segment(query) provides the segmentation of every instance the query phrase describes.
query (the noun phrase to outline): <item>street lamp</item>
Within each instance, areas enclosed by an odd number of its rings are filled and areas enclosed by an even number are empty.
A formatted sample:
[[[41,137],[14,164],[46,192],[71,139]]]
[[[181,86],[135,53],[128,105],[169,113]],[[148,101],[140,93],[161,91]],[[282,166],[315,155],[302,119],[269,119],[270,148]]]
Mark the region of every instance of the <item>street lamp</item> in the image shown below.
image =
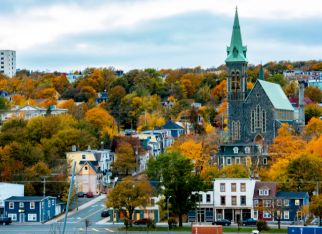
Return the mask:
[[[167,199],[167,212],[168,226],[168,234],[170,231],[169,218],[169,199],[173,196],[170,195]]]

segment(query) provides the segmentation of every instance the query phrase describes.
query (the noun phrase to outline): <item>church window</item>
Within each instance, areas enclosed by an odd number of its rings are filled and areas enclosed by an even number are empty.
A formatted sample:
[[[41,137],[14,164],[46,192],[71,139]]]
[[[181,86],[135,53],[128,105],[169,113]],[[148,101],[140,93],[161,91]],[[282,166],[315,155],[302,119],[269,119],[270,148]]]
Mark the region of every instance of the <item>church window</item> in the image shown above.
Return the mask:
[[[262,131],[262,132],[266,132],[266,126],[267,122],[266,115],[266,111],[261,108],[260,105],[257,105],[255,109],[251,111],[251,132],[254,133],[256,129],[258,129]]]
[[[238,121],[232,121],[232,140],[240,140],[240,122]]]
[[[231,74],[231,90],[239,90],[240,88],[240,75],[239,71],[232,71]]]

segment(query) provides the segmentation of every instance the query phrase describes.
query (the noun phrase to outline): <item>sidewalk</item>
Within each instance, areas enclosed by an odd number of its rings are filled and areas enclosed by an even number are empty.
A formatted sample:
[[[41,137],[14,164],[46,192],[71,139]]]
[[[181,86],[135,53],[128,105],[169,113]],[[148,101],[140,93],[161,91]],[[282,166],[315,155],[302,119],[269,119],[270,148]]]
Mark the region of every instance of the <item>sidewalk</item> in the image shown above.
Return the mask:
[[[95,198],[94,198],[91,200],[78,207],[78,211],[77,208],[76,208],[71,211],[69,211],[67,217],[74,215],[77,212],[89,207],[94,204],[106,198],[106,194],[102,194]],[[52,219],[45,223],[47,224],[52,224],[64,219],[65,215],[65,213],[62,213],[62,214],[53,219]]]

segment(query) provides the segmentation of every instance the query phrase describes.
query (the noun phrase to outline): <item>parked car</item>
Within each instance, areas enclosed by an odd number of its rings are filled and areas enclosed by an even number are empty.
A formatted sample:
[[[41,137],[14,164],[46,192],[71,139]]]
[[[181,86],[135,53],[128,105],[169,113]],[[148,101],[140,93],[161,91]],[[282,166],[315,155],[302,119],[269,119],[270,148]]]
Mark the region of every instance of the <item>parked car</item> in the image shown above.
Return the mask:
[[[136,225],[146,225],[148,223],[148,219],[146,218],[142,218],[144,219],[141,219],[133,221],[133,224]]]
[[[231,221],[226,219],[221,219],[217,220],[211,224],[215,225],[230,226],[231,225]]]
[[[87,192],[86,195],[87,198],[93,198],[94,196],[92,192]]]
[[[77,195],[79,197],[84,197],[85,195],[86,194],[82,192],[78,192]]]
[[[101,213],[101,217],[109,217],[110,215],[108,210],[103,210]]]
[[[5,225],[10,225],[8,224],[12,223],[12,221],[10,217],[0,217],[0,224]]]
[[[258,221],[252,218],[250,218],[245,220],[244,220],[242,224],[245,226],[251,226],[256,225],[257,222]]]

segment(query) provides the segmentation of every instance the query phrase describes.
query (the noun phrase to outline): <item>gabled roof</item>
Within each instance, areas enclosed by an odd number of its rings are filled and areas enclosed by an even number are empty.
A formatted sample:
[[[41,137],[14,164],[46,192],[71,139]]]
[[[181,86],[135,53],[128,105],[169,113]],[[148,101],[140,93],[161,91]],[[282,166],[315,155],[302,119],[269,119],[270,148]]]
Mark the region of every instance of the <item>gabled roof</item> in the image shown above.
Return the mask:
[[[285,110],[294,111],[294,109],[284,92],[279,84],[277,84],[270,82],[262,80],[257,79],[256,83],[255,83],[254,87],[248,95],[246,99],[246,101],[251,94],[254,89],[258,84],[261,85],[261,86],[268,97],[274,108],[278,110]]]
[[[277,188],[277,184],[274,182],[263,182],[257,181],[255,185],[254,191],[254,195],[253,197],[254,199],[265,198],[274,198],[276,194]],[[269,195],[267,196],[259,195],[259,190],[261,190],[262,189],[268,189],[269,191]]]
[[[308,197],[308,193],[306,192],[286,192],[280,191],[282,192],[277,192],[276,197],[279,198],[300,199],[305,199],[303,198]]]
[[[12,196],[4,200],[7,201],[41,201],[47,198],[54,198],[56,197],[46,196],[47,197],[39,196]]]
[[[166,129],[178,129],[183,130],[185,129],[172,121],[170,120],[161,128]]]
[[[81,167],[79,171],[81,171],[84,167],[86,165],[90,166],[94,171],[97,175],[98,171],[96,167],[94,165],[93,161],[84,161],[80,161],[80,165],[81,163],[82,162],[83,166]],[[97,165],[97,162],[96,163]]]

